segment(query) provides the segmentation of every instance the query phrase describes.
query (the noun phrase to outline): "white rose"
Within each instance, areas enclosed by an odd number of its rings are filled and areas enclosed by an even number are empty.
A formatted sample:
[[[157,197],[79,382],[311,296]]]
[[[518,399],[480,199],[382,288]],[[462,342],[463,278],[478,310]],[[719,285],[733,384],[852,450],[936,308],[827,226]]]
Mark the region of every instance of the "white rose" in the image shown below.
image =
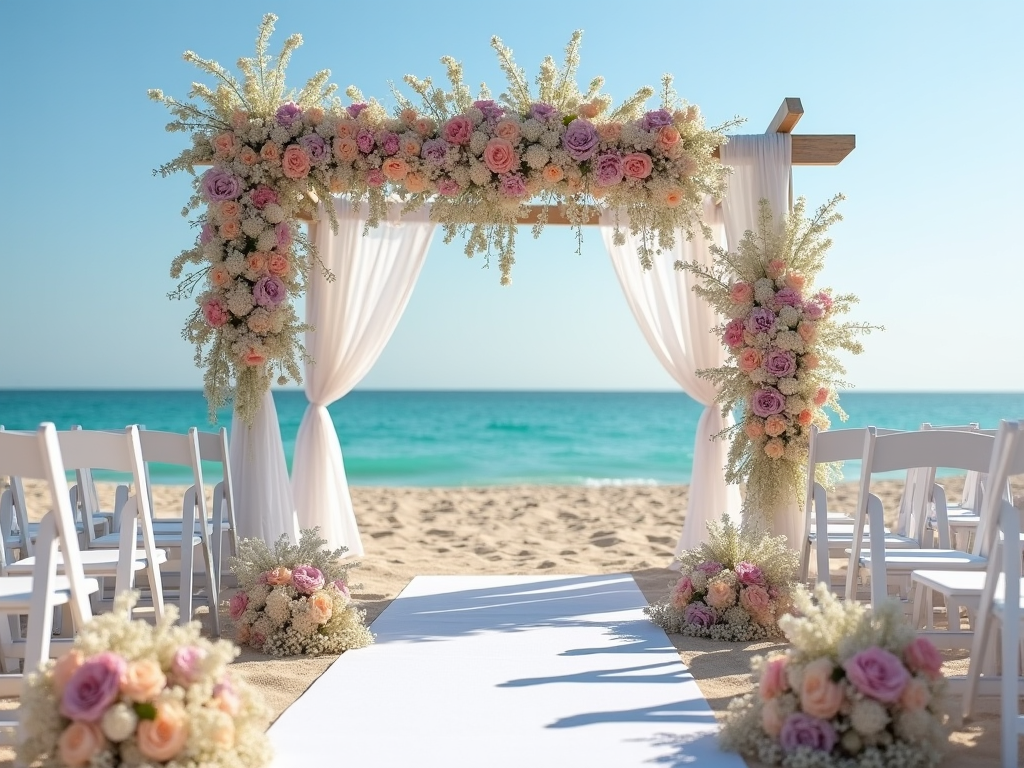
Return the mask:
[[[101,722],[101,729],[104,735],[112,742],[120,742],[124,741],[134,734],[138,722],[138,718],[134,711],[127,705],[123,703],[115,703],[103,716]]]
[[[850,717],[852,726],[861,736],[871,736],[883,730],[890,720],[885,708],[880,703],[865,699],[854,704]]]

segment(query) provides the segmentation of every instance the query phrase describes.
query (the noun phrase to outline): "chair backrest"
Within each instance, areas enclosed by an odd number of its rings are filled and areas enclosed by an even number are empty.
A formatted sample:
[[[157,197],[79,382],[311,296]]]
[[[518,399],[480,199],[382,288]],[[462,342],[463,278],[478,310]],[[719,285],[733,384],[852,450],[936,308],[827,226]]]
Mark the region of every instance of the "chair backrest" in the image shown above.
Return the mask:
[[[64,567],[71,589],[71,610],[76,626],[82,626],[92,615],[89,600],[85,590],[85,577],[79,548],[74,516],[68,495],[61,449],[55,427],[52,423],[43,423],[35,433],[0,432],[0,475],[46,481],[49,487],[50,514],[53,518],[64,559]]]
[[[215,487],[214,494],[215,506],[214,513],[219,515],[220,511],[217,505],[218,501],[222,503],[226,509],[228,520],[234,530],[235,520],[234,494],[230,466],[230,455],[227,432],[226,428],[221,427],[217,432],[198,432],[198,443],[201,460],[221,463],[222,479]]]
[[[140,444],[148,488],[152,493],[152,486],[149,482],[149,462],[155,462],[188,467],[192,469],[193,482],[200,519],[206,520],[206,507],[197,428],[191,427],[186,434],[142,429],[139,432]],[[150,504],[152,509],[152,496],[150,496]]]

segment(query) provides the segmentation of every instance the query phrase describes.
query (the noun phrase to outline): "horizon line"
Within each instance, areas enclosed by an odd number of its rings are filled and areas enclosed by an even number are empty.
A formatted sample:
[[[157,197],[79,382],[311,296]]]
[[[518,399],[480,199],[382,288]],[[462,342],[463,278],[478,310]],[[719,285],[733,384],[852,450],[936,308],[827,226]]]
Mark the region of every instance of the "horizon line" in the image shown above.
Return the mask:
[[[490,388],[357,388],[351,393],[439,393],[572,394],[687,394],[681,389],[580,389],[520,388],[516,389]],[[166,393],[191,392],[202,394],[203,388],[197,387],[0,387],[0,393],[60,393],[111,392],[139,392]],[[985,390],[899,389],[864,389],[855,388],[838,390],[845,394],[900,394],[911,395],[934,394],[991,395],[995,394],[1024,395],[1024,390]],[[271,387],[271,393],[286,393],[304,394],[303,387]]]

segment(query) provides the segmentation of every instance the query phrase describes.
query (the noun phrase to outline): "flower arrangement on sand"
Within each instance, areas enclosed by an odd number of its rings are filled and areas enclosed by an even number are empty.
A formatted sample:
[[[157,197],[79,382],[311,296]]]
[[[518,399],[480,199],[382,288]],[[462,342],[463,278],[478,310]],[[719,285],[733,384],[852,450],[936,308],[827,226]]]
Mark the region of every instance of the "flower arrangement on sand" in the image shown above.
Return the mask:
[[[801,589],[795,597],[796,615],[784,616],[779,623],[792,645],[784,655],[754,658],[752,665],[757,691],[732,702],[720,736],[723,746],[767,763],[792,768],[866,768],[876,766],[899,768],[926,768],[939,764],[946,739],[940,702],[945,685],[941,670],[942,657],[930,641],[917,635],[894,600],[873,611],[862,604],[842,602],[821,584],[813,595]]]
[[[173,296],[197,301],[182,335],[196,347],[196,364],[206,369],[204,387],[212,416],[231,397],[241,418],[250,424],[272,379],[302,381],[298,363],[305,353],[298,335],[308,329],[297,319],[292,302],[303,292],[308,269],[317,256],[300,229],[300,217],[316,218],[318,201],[340,193],[368,203],[368,228],[379,224],[391,199],[402,199],[408,211],[430,202],[432,218],[444,225],[446,241],[467,233],[466,255],[497,253],[503,283],[510,283],[516,227],[532,198],[546,205],[533,233],[540,233],[550,204],[562,204],[578,229],[602,205],[626,210],[630,231],[642,235],[639,257],[646,268],[655,253],[672,245],[678,232],[707,231],[699,216],[704,195],[721,195],[727,170],[712,156],[736,121],[706,129],[699,109],[680,100],[665,77],[660,109],[646,110],[645,103],[655,92],[645,87],[613,110],[611,98],[600,93],[604,78],[595,78],[584,92],[576,84],[581,32],[572,36],[562,70],[548,57],[541,66],[537,96],[499,38],[491,40],[510,83],[508,92],[493,100],[485,85],[474,100],[455,59],[443,57],[452,91],[437,89],[429,78],[405,77],[405,81],[422,100],[420,108],[393,88],[398,105],[393,114],[352,87],[347,92],[354,102],[343,107],[326,70],[316,73],[298,93],[285,89],[285,69],[302,36],[290,35],[273,65],[267,47],[277,17],[268,14],[261,25],[254,58],[240,58],[241,82],[217,63],[187,52],[184,57],[220,83],[214,88],[195,83],[185,102],[153,89],[149,97],[164,104],[175,118],[166,129],[191,134],[192,146],[157,171],[164,175],[183,170],[195,176],[193,194],[182,214],[199,209],[197,243],[174,259],[170,276],[181,281]],[[333,205],[325,206],[333,226],[337,226]],[[196,165],[213,167],[196,177]],[[197,268],[182,278],[188,264]]]
[[[715,259],[711,267],[695,262],[675,264],[700,279],[694,290],[726,319],[716,330],[731,359],[722,367],[698,371],[698,375],[713,382],[719,389],[717,400],[726,414],[740,408],[743,419],[718,437],[733,437],[725,473],[727,483],[747,483],[743,511],[761,516],[761,524],[770,525],[771,514],[789,499],[797,498],[805,487],[810,426],[826,429],[831,425],[823,407],[829,407],[845,421],[846,415],[838,403],[837,389],[850,386],[840,378],[846,372],[835,354],[840,350],[859,355],[864,349],[856,337],[881,327],[839,320],[858,300],[853,294],[835,295],[831,289],[816,289],[813,281],[824,265],[824,257],[831,244],[825,233],[841,217],[836,211],[841,194],[822,206],[812,218],[804,218],[805,202],[801,198],[777,229],[768,202],[762,199],[758,233],[747,230],[735,253],[714,246]],[[815,480],[828,487],[841,477],[838,466],[818,463]]]
[[[239,590],[229,601],[230,618],[236,622],[238,643],[275,656],[335,654],[369,645],[374,638],[363,623],[364,612],[356,608],[351,599],[347,572],[358,564],[340,562],[346,551],[344,547],[332,551],[325,549],[326,541],[319,537],[317,528],[302,531],[297,545],[290,544],[286,533],[275,544],[273,550],[261,539],[244,539],[239,542],[238,556],[231,559],[231,567],[238,580]]]
[[[777,621],[790,607],[798,561],[797,554],[788,547],[785,537],[774,537],[738,527],[726,515],[721,522],[708,522],[708,541],[696,548],[682,552],[677,558],[680,563],[680,577],[667,601],[644,609],[652,621],[667,631],[697,637],[741,642],[782,637]]]
[[[138,595],[126,594],[116,599],[114,612],[93,618],[79,633],[70,652],[28,676],[21,700],[22,743],[17,747],[20,764],[51,768],[168,766],[172,768],[256,768],[270,764],[271,750],[265,732],[270,717],[255,692],[228,667],[240,650],[229,642],[203,639],[197,621],[178,627],[176,606],[167,605],[163,620],[154,627],[146,622],[126,618]]]

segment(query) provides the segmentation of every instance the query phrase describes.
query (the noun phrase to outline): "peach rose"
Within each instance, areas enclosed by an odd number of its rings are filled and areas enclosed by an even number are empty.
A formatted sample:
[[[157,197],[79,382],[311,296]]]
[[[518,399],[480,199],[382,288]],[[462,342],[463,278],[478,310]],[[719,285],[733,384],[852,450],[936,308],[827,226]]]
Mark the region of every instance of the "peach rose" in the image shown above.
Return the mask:
[[[762,727],[767,734],[773,738],[778,737],[781,732],[784,720],[777,700],[774,699],[766,701],[762,707]]]
[[[773,699],[782,694],[788,687],[788,680],[786,672],[787,662],[787,656],[777,656],[768,660],[762,669],[759,685],[759,694],[762,699],[767,700]]]
[[[287,585],[291,583],[291,571],[282,565],[269,572],[267,576],[267,583],[272,586],[276,586]]]
[[[144,659],[133,662],[129,662],[121,679],[120,690],[123,695],[135,702],[148,702],[155,698],[166,686],[167,680],[158,662],[150,659]]]
[[[241,234],[241,229],[240,222],[236,219],[230,219],[223,222],[219,228],[219,233],[222,238],[226,240],[231,240],[237,237]]]
[[[737,363],[740,370],[746,373],[750,373],[760,367],[762,362],[762,356],[759,350],[751,347],[747,347],[740,352]]]
[[[665,192],[662,197],[663,204],[668,207],[678,207],[683,201],[683,191],[677,188],[673,188]]]
[[[489,140],[483,152],[483,159],[488,168],[495,173],[506,173],[512,170],[518,163],[519,159],[511,142],[506,139],[496,137]]]
[[[544,167],[542,171],[542,176],[544,181],[550,184],[556,183],[562,180],[564,176],[562,168],[556,165],[549,164]]]
[[[829,396],[829,390],[823,387],[818,389],[818,390],[814,397],[813,401],[815,405],[820,406],[824,405],[827,401]]]
[[[766,275],[773,280],[777,278],[785,271],[786,265],[784,261],[779,259],[773,259],[768,262],[766,270]]]
[[[802,361],[804,369],[812,370],[818,367],[820,361],[816,355],[809,353],[802,356]]]
[[[267,270],[272,274],[280,277],[286,275],[290,268],[290,261],[285,255],[277,253],[271,253]]]
[[[239,160],[248,166],[253,166],[258,162],[259,156],[251,147],[245,146],[239,151]]]
[[[744,304],[750,302],[753,296],[753,288],[749,283],[742,281],[737,281],[730,287],[730,299],[733,303],[740,304]]]
[[[210,274],[211,281],[214,286],[222,288],[232,283],[233,279],[227,268],[222,264],[218,264],[211,269]]]
[[[357,121],[346,118],[339,121],[336,126],[336,137],[343,139],[354,139],[359,129]]]
[[[595,126],[600,139],[605,142],[615,142],[620,138],[622,130],[622,124],[617,122],[610,122]]]
[[[55,691],[58,697],[61,697],[68,682],[85,660],[84,654],[77,650],[73,650],[58,659],[53,669],[53,683]]]
[[[212,138],[211,143],[216,154],[223,157],[232,157],[236,151],[236,147],[234,134],[229,131],[225,131]]]
[[[61,763],[71,768],[81,768],[89,764],[93,756],[107,747],[107,742],[98,723],[76,722],[71,723],[61,734],[58,740],[58,755]]]
[[[771,599],[767,590],[760,585],[754,584],[743,588],[740,594],[740,605],[749,613],[756,616],[762,616],[770,613],[770,605]]]
[[[326,115],[324,111],[321,107],[314,106],[305,110],[304,115],[307,122],[312,125],[317,125],[321,123]]]
[[[667,151],[678,143],[680,139],[680,135],[678,131],[674,126],[666,125],[660,129],[656,143],[659,149],[663,151]]]
[[[413,128],[417,133],[424,137],[429,135],[436,129],[436,123],[432,118],[422,117],[415,120]]]
[[[404,179],[404,185],[407,191],[413,194],[425,192],[429,186],[427,181],[419,172],[409,172]]]
[[[407,137],[401,140],[400,152],[405,155],[411,157],[418,157],[421,151],[422,146],[419,140]]]
[[[333,153],[336,159],[342,162],[352,162],[358,157],[359,153],[358,146],[355,140],[351,138],[339,138],[334,141],[333,146]]]
[[[624,176],[628,178],[642,179],[647,177],[651,174],[653,167],[651,159],[646,153],[637,152],[628,154],[623,159],[622,164]]]
[[[813,420],[813,416],[812,412],[808,409],[804,409],[799,413],[798,418],[798,423],[802,426],[809,426]]]
[[[406,108],[401,110],[400,115],[400,120],[405,124],[410,126],[414,124],[418,116],[418,114],[416,110],[412,108]]]
[[[258,366],[263,365],[266,361],[266,356],[254,347],[250,347],[247,352],[243,356],[243,361],[246,366]]]
[[[499,138],[504,139],[514,144],[519,138],[521,133],[519,126],[515,121],[504,119],[495,124],[494,135]]]
[[[579,105],[578,112],[579,116],[591,120],[595,118],[599,113],[599,106],[590,101]]]
[[[798,322],[797,331],[801,338],[806,343],[810,343],[814,341],[817,335],[817,329],[814,323],[807,321]]]
[[[798,291],[802,290],[805,284],[806,280],[804,276],[798,273],[788,273],[784,279],[786,286],[794,290]]]
[[[232,200],[220,202],[218,210],[220,217],[224,220],[238,218],[241,212],[241,206],[237,201]]]
[[[785,446],[782,440],[776,437],[769,440],[765,445],[764,450],[767,456],[774,460],[781,459],[785,452]]]
[[[838,712],[843,702],[844,697],[842,688],[831,680],[835,667],[829,658],[821,658],[807,664],[804,668],[800,694],[801,708],[806,714],[825,720],[831,720]]]
[[[764,434],[764,426],[759,420],[751,420],[746,422],[744,429],[745,432],[750,439],[755,440],[763,436]]]
[[[249,270],[253,272],[262,272],[267,268],[268,256],[266,252],[256,251],[249,254],[246,259],[246,265]]]
[[[776,414],[768,417],[765,422],[765,433],[771,437],[777,437],[781,435],[786,431],[787,423],[785,419]]]
[[[311,613],[316,617],[318,624],[324,624],[331,618],[333,611],[333,601],[330,595],[323,591],[311,595],[308,599],[307,604]]]
[[[381,169],[386,178],[392,181],[398,181],[404,179],[408,173],[409,169],[408,165],[405,160],[395,157],[391,157],[384,161]]]
[[[282,161],[282,169],[285,176],[291,179],[302,179],[308,176],[311,166],[309,157],[305,150],[299,145],[292,144],[285,149]]]
[[[213,732],[212,737],[213,743],[218,747],[222,749],[228,750],[233,748],[235,744],[235,730],[234,721],[230,719],[224,719]]]
[[[337,194],[341,194],[348,191],[350,184],[348,180],[344,178],[340,173],[332,176],[330,180],[330,188],[332,193]]]
[[[917,711],[925,708],[929,703],[931,699],[931,695],[927,685],[921,680],[913,677],[905,687],[899,701],[904,708],[909,711]]]
[[[156,708],[156,717],[152,720],[141,720],[136,733],[137,747],[144,757],[160,762],[166,762],[177,756],[186,745],[189,729],[188,717],[183,705],[173,699],[159,703]]]
[[[264,161],[276,164],[280,158],[280,149],[276,143],[272,142],[266,142],[260,150],[260,156]]]
[[[706,602],[713,608],[724,609],[729,607],[736,603],[736,595],[735,590],[731,585],[724,581],[714,581],[708,585]]]

